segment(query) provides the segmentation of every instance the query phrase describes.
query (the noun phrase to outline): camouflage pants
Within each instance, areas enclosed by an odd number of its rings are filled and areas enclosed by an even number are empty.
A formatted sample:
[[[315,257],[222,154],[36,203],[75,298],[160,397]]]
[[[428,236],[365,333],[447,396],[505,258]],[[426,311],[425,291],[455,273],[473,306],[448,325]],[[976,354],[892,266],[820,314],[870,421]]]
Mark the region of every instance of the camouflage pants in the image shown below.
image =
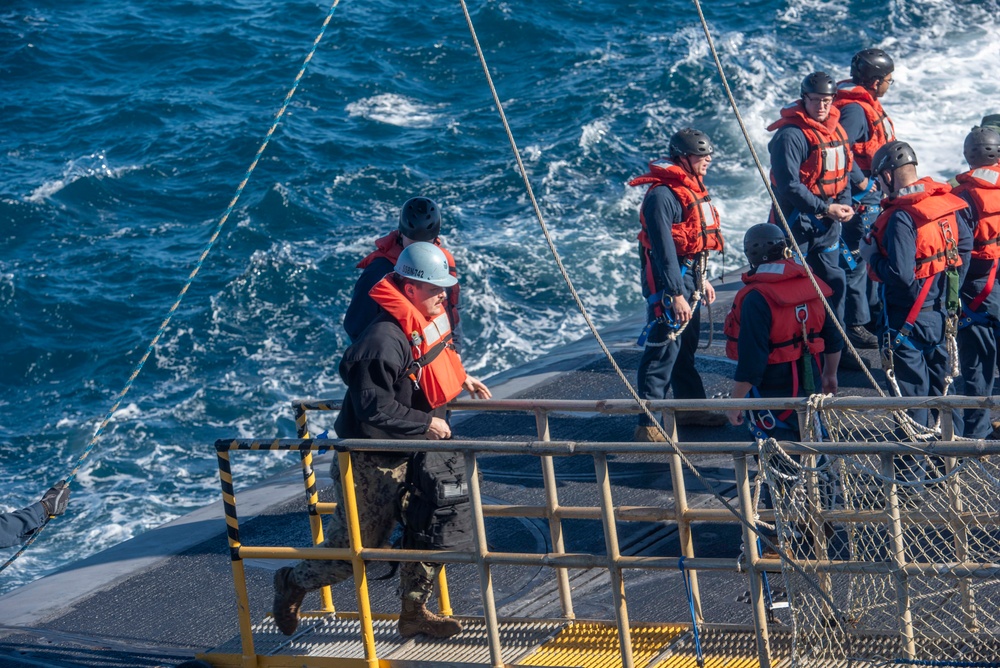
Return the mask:
[[[406,478],[408,458],[394,454],[356,452],[352,454],[353,474],[362,542],[365,547],[385,547],[399,521],[397,496],[399,486]],[[314,590],[326,585],[332,585],[353,577],[352,563],[348,561],[318,560],[302,560],[294,568],[292,577],[298,585],[308,590]],[[426,603],[432,593],[440,565],[416,562],[402,562],[400,566],[400,592],[402,598]],[[324,547],[343,548],[350,546],[338,461],[336,457],[331,467],[332,487],[337,507],[327,526]]]

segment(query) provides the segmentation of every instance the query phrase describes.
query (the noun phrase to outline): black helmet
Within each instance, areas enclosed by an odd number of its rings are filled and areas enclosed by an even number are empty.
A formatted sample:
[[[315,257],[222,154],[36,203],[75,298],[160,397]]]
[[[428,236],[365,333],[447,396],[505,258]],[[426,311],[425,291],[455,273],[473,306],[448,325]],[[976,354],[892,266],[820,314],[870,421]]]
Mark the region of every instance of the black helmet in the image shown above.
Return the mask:
[[[975,127],[967,136],[964,142],[964,156],[970,167],[974,168],[996,164],[1000,158],[1000,134],[990,128],[984,127]]]
[[[871,161],[871,174],[878,175],[885,171],[893,172],[900,167],[910,164],[917,166],[918,162],[915,153],[909,144],[903,141],[896,140],[887,143],[877,150]]]
[[[835,80],[824,72],[820,71],[808,75],[802,82],[800,90],[800,94],[804,97],[807,93],[811,94],[832,96],[836,94],[837,89]]]
[[[700,156],[707,155],[711,155],[714,151],[714,147],[706,134],[698,130],[691,128],[684,128],[675,133],[670,139],[668,147],[668,154],[669,158],[674,159],[690,155]]]
[[[851,64],[851,76],[854,83],[865,85],[876,79],[882,79],[894,71],[894,64],[891,58],[885,51],[875,48],[861,50],[854,55]]]
[[[423,197],[416,197],[408,200],[404,203],[400,212],[399,232],[404,236],[415,241],[432,242],[439,235],[441,224],[441,217],[439,207],[431,199]]]
[[[751,266],[756,267],[763,263],[777,260],[784,257],[784,252],[787,246],[787,240],[783,231],[779,226],[768,223],[762,223],[752,226],[746,233],[744,239],[744,252]]]
[[[1000,114],[990,114],[985,116],[984,116],[980,124],[980,127],[988,128],[1000,132]]]

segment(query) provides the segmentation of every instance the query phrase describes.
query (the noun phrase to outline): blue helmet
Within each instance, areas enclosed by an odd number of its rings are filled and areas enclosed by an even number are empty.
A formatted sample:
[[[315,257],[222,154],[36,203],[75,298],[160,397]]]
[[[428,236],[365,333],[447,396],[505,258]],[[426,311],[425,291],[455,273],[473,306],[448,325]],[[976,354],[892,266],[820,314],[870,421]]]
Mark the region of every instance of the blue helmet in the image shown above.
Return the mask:
[[[405,278],[447,288],[455,285],[458,281],[450,272],[447,258],[442,250],[432,243],[424,242],[416,242],[403,249],[398,258],[394,270],[399,275]]]

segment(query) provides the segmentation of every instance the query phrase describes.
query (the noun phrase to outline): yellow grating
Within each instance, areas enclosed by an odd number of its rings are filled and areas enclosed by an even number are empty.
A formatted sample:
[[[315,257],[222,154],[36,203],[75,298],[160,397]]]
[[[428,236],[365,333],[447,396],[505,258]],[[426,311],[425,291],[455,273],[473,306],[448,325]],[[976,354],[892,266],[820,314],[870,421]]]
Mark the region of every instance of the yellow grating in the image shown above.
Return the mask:
[[[621,666],[620,644],[616,625],[607,623],[583,622],[574,622],[524,660],[517,664],[528,666],[577,666],[581,668],[611,668]],[[633,661],[636,668],[643,668],[661,653],[663,649],[688,629],[680,626],[632,626],[631,631]]]
[[[702,629],[701,640],[704,658],[704,668],[760,668],[757,653],[756,634],[751,630],[736,630]],[[699,668],[693,635],[689,633],[680,639],[663,659],[657,662],[653,668]],[[786,657],[790,649],[788,634],[772,633],[771,640],[772,668],[788,668],[789,663]]]

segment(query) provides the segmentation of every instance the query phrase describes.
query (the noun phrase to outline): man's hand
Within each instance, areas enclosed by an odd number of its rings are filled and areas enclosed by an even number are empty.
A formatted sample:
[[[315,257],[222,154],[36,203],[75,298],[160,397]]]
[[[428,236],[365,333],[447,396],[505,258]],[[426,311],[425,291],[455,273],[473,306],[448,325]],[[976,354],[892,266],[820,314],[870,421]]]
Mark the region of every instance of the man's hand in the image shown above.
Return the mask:
[[[714,288],[710,282],[706,281],[703,284],[703,298],[706,304],[711,305],[716,299],[716,293]]]
[[[831,394],[835,395],[839,388],[837,375],[833,374],[829,376],[827,374],[823,374],[822,379],[822,388],[824,394]]]
[[[52,516],[59,516],[63,514],[67,507],[70,494],[70,490],[65,481],[59,481],[45,493],[41,500],[44,509],[47,515]]]
[[[739,426],[743,424],[744,420],[744,411],[737,409],[731,409],[725,411],[727,417],[731,425],[735,426]]]
[[[468,392],[474,399],[490,399],[492,396],[490,391],[484,383],[468,375],[462,386],[464,390]]]
[[[692,314],[692,310],[689,304],[683,295],[678,295],[673,297],[670,306],[673,310],[675,321],[679,324],[684,324],[691,320]]]
[[[426,433],[429,440],[445,440],[451,438],[451,430],[449,425],[444,419],[437,417],[432,417],[431,422]]]
[[[854,209],[850,206],[842,204],[832,203],[828,205],[827,215],[832,218],[842,223],[845,223],[849,221],[854,217],[855,213]]]

